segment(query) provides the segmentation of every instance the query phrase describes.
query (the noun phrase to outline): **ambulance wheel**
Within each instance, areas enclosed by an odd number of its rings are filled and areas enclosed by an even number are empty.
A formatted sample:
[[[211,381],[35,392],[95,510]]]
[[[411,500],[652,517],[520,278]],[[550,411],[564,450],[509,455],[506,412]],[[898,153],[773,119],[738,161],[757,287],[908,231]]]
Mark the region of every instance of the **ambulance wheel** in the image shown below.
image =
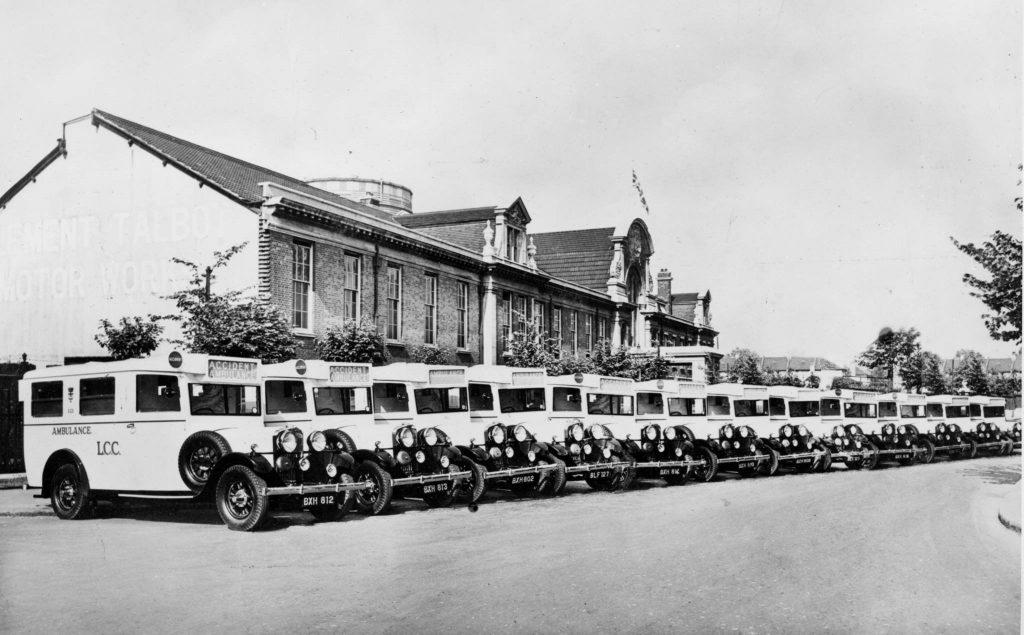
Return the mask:
[[[977,443],[975,441],[968,439],[967,442],[969,446],[965,451],[964,458],[973,459],[977,457],[978,451]]]
[[[1013,443],[1011,438],[1007,435],[1003,434],[1000,439],[1002,443],[1000,450],[999,455],[1006,456],[1012,453],[1013,449]]]
[[[541,473],[536,488],[537,493],[543,495],[559,495],[564,489],[567,481],[566,466],[564,462],[560,459],[552,456],[539,458],[539,462],[556,465],[555,469]]]
[[[230,530],[241,531],[255,531],[263,524],[269,512],[269,498],[264,491],[266,487],[265,481],[250,468],[243,465],[234,465],[227,468],[218,480],[216,488],[216,506],[221,519]]]
[[[50,492],[51,506],[55,514],[60,518],[66,520],[73,520],[86,518],[90,516],[93,510],[88,485],[75,465],[68,463],[57,469],[50,481]]]
[[[610,476],[597,478],[590,476],[588,472],[584,479],[588,486],[597,491],[610,491],[615,490],[621,480],[621,473],[616,468]]]
[[[339,429],[324,430],[325,437],[330,445],[336,450],[340,450],[351,454],[355,454],[357,448],[351,437],[345,432]]]
[[[370,489],[358,490],[353,493],[353,497],[358,508],[361,512],[371,515],[380,515],[389,509],[393,496],[393,484],[392,477],[379,465],[372,461],[363,461],[356,467],[355,476],[357,481],[371,484]]]
[[[668,486],[677,486],[684,485],[690,476],[693,469],[694,468],[688,467],[683,469],[679,475],[666,475],[662,477]],[[693,456],[690,452],[683,455],[682,460],[689,462],[694,460]]]
[[[764,446],[762,450],[766,450],[769,456],[768,460],[758,464],[757,468],[757,473],[762,476],[773,476],[777,474],[780,466],[780,456],[779,452],[768,446]]]
[[[334,522],[339,521],[351,511],[355,503],[355,493],[352,491],[343,491],[335,494],[337,501],[335,505],[311,509],[310,512],[318,522]],[[350,484],[355,481],[349,474],[343,473],[338,474],[338,482],[342,484]]]
[[[879,459],[878,448],[870,442],[865,441],[865,447],[869,452],[867,456],[862,460],[861,467],[866,470],[873,470],[877,468],[879,464]]]
[[[827,472],[830,470],[832,463],[832,457],[831,452],[828,447],[822,445],[820,448],[823,452],[818,461],[815,462],[815,471],[823,473]]]
[[[200,431],[188,437],[181,448],[178,459],[179,472],[183,480],[190,490],[197,494],[204,490],[208,484],[212,471],[219,461],[230,452],[230,447],[225,439],[217,433],[206,431]]]
[[[703,461],[703,465],[694,467],[694,475],[695,479],[705,482],[711,482],[716,476],[718,472],[718,460],[716,455],[708,448],[704,447],[696,448],[696,459]]]
[[[635,459],[631,456],[627,454],[622,457],[620,460],[627,461],[631,464],[620,468],[618,485],[613,489],[620,491],[623,491],[629,488],[633,483],[636,477],[637,473],[635,465]]]
[[[440,493],[436,492],[423,495],[423,501],[429,506],[433,508],[450,506],[454,502],[456,495],[456,487],[453,486],[449,492]],[[453,463],[447,469],[448,472],[457,472],[461,471],[460,467]]]
[[[475,504],[482,498],[486,491],[486,470],[483,466],[468,458],[463,458],[461,462],[462,471],[470,471],[471,475],[468,479],[464,480],[456,487],[457,497],[460,501],[470,504]]]
[[[901,466],[909,466],[914,464],[917,460],[919,449],[918,444],[911,445],[912,453],[910,457],[906,459],[902,459],[898,461]]]
[[[933,462],[935,457],[935,445],[928,439],[923,438],[919,440],[919,446],[921,450],[919,457],[920,462],[923,464],[929,464]]]

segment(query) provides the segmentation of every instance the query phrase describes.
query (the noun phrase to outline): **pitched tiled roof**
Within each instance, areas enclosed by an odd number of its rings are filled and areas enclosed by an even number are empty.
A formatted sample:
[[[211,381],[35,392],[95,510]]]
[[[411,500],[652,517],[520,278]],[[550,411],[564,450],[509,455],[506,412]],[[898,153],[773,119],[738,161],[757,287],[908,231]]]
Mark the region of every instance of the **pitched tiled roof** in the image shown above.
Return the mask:
[[[93,122],[114,132],[152,153],[245,206],[252,207],[260,205],[263,201],[259,183],[269,181],[306,194],[370,214],[382,220],[394,222],[392,214],[379,209],[357,203],[308,184],[300,180],[227,155],[102,111],[93,110]]]
[[[446,210],[397,216],[396,221],[404,226],[412,228],[490,220],[494,221],[497,206],[471,208],[456,210]]]
[[[761,367],[763,370],[777,372],[785,372],[788,368],[789,359],[785,357],[763,357],[761,361]]]
[[[476,221],[478,222],[435,226],[414,227],[417,232],[460,246],[473,251],[478,254],[482,252],[484,244],[483,230],[487,221]],[[400,216],[395,218],[403,225],[408,226],[402,221],[410,216]]]
[[[988,358],[986,366],[986,372],[991,373],[1008,373],[1020,370],[1020,362],[1019,358],[1013,357],[1011,358]]]
[[[699,293],[695,292],[689,293],[677,293],[671,294],[668,310],[669,314],[673,316],[690,322],[694,322],[696,305]]]
[[[549,275],[560,278],[591,289],[602,290],[606,289],[613,252],[612,244],[610,239],[614,234],[615,228],[601,228],[530,234],[537,248],[535,259],[539,268]]]

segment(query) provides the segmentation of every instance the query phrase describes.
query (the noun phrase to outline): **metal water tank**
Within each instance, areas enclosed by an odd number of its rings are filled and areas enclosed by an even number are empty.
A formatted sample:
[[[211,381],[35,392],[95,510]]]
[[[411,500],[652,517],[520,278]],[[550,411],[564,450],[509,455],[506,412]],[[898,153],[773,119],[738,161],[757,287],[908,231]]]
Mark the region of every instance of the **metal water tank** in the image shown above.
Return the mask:
[[[357,177],[329,177],[307,180],[308,184],[362,204],[374,206],[396,214],[412,214],[412,190],[399,184],[379,179],[372,179]]]

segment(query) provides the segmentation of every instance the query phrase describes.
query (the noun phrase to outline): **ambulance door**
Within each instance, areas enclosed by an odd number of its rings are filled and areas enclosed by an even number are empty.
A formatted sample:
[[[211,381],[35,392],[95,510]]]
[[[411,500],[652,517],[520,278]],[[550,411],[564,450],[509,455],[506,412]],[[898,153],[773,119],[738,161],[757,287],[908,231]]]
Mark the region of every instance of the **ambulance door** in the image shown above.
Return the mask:
[[[178,463],[180,450],[186,437],[185,414],[182,395],[187,386],[183,379],[174,374],[140,373],[134,376],[125,376],[126,389],[130,394],[129,404],[131,409],[126,444],[122,451],[122,457],[135,475],[135,489],[147,492],[184,492],[188,490],[181,476]]]

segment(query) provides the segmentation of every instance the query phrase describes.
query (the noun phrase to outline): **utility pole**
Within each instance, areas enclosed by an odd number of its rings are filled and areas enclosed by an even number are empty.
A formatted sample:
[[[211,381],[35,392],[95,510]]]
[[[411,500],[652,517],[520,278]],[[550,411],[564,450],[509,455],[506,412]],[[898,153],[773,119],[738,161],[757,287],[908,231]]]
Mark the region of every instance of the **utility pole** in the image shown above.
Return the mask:
[[[209,300],[210,296],[212,267],[207,266],[204,273],[205,281],[205,300]]]

